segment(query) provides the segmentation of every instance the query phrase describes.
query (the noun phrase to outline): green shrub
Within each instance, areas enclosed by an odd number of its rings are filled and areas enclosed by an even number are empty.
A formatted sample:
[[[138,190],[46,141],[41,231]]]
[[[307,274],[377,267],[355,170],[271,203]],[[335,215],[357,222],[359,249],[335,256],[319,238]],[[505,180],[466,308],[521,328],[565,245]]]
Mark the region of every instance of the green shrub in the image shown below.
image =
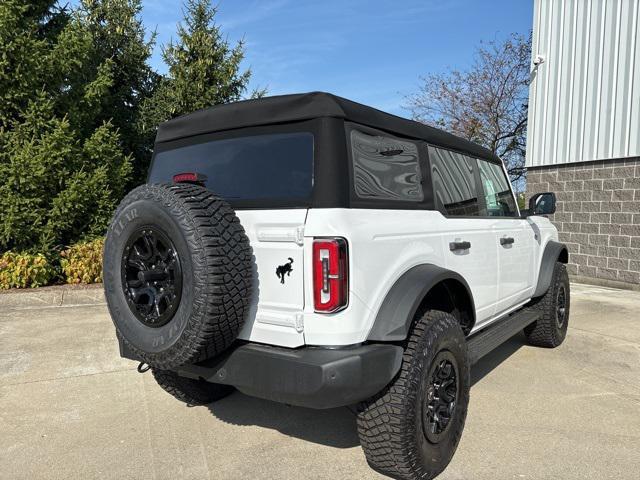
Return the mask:
[[[55,274],[55,270],[50,264],[45,256],[41,254],[35,254],[7,252],[0,255],[0,289],[37,287],[45,285],[51,281]]]
[[[85,283],[102,283],[102,256],[104,244],[104,239],[100,238],[95,240],[84,242],[79,242],[61,253],[61,258],[60,262],[66,283],[72,284]]]

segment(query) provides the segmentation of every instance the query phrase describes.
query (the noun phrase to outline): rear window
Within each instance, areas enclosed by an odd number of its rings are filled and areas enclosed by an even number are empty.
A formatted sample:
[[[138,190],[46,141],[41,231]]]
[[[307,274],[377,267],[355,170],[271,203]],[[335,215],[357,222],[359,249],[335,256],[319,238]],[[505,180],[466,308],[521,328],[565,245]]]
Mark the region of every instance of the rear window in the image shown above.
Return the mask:
[[[313,185],[313,150],[314,138],[312,134],[307,132],[260,135],[210,141],[163,151],[155,154],[149,178],[149,183],[171,182],[174,175],[179,173],[192,172],[203,174],[207,177],[206,187],[226,200],[260,200],[267,199],[290,200],[308,200],[311,196]]]

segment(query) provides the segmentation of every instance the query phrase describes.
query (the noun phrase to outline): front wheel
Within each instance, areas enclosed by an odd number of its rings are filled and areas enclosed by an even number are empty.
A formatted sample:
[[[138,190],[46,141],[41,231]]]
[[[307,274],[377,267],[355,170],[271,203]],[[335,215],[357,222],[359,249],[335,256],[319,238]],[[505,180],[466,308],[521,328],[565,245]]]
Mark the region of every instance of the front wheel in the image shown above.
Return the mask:
[[[540,319],[525,328],[524,332],[530,344],[548,348],[554,348],[560,345],[565,339],[568,327],[570,307],[570,287],[568,274],[565,265],[559,262],[555,265],[551,284],[545,295],[535,300],[529,308],[539,311],[542,315]]]
[[[463,431],[469,399],[470,381],[470,368],[465,337],[457,319],[448,313],[430,310],[420,317],[413,328],[406,347],[400,372],[392,383],[380,394],[359,406],[357,421],[360,440],[368,462],[375,470],[397,479],[432,479],[445,469],[455,452]]]

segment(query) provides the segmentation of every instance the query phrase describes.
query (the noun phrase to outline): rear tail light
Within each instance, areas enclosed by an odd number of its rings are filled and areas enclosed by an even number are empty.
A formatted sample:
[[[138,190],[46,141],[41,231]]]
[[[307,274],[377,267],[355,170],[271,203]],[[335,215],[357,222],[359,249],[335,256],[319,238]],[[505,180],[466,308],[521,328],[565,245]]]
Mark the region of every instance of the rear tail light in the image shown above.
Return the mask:
[[[316,238],[313,244],[313,273],[314,307],[316,312],[327,313],[335,312],[344,308],[348,302],[348,253],[346,240],[341,238]]]

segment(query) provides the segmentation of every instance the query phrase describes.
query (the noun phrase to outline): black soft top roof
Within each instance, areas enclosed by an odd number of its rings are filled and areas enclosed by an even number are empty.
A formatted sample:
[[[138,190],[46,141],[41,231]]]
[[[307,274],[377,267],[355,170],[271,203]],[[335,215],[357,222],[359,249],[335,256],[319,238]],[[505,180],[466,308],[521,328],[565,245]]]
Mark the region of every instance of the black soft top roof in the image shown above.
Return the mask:
[[[266,97],[210,107],[163,123],[159,126],[156,139],[157,143],[170,141],[201,134],[210,133],[246,127],[285,123],[325,117],[339,118],[386,131],[397,135],[423,140],[436,145],[466,152],[473,155],[499,162],[499,158],[486,148],[438,129],[394,115],[324,92],[306,93]]]

